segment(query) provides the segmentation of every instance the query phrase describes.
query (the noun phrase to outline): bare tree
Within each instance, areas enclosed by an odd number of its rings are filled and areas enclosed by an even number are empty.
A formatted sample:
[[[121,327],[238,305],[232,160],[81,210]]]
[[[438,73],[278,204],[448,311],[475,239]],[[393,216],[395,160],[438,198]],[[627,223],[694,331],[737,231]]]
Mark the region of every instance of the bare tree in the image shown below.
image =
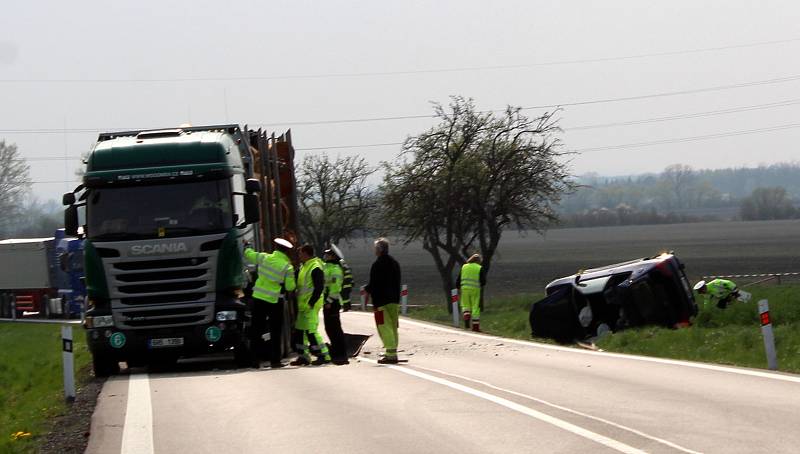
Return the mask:
[[[691,166],[683,164],[674,164],[665,168],[661,175],[661,178],[668,193],[674,196],[674,206],[667,206],[670,208],[685,208],[689,207],[689,195],[692,191],[697,177]]]
[[[2,215],[0,219],[0,233],[7,234],[9,228],[20,215],[27,194],[32,184],[29,175],[29,166],[25,159],[21,157],[15,144],[6,144],[5,140],[0,140],[0,211]]]
[[[375,205],[372,192],[366,183],[367,178],[376,170],[369,166],[365,159],[358,157],[341,157],[331,160],[326,154],[306,156],[299,167],[297,174],[298,182],[299,220],[301,236],[313,244],[320,251],[329,240],[336,243],[350,238],[354,233],[367,227],[371,212]]]
[[[483,265],[488,274],[504,230],[510,227],[542,231],[557,218],[554,207],[564,193],[573,189],[565,163],[557,159],[563,154],[557,151],[558,139],[554,137],[559,130],[551,112],[532,119],[521,114],[521,109],[509,107],[501,116],[477,111],[472,100],[454,96],[447,110],[442,105],[434,104],[435,114],[442,122],[429,130],[406,141],[404,147],[405,161],[385,165],[386,172],[382,192],[387,225],[401,232],[407,242],[421,239],[424,249],[430,253],[440,274],[444,293],[448,296],[453,284],[455,267],[462,264],[472,252],[478,251],[484,256]]]

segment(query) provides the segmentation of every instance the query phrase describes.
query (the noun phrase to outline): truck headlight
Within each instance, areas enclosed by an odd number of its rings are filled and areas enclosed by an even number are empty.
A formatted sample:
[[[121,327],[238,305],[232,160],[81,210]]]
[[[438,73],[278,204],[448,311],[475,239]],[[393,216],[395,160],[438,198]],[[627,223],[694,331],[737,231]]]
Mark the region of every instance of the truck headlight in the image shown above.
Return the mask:
[[[237,319],[237,312],[235,311],[220,311],[216,313],[216,317],[215,317],[217,321],[233,321]]]
[[[96,328],[113,327],[114,325],[113,316],[109,315],[104,316],[86,317],[85,323],[87,328]]]

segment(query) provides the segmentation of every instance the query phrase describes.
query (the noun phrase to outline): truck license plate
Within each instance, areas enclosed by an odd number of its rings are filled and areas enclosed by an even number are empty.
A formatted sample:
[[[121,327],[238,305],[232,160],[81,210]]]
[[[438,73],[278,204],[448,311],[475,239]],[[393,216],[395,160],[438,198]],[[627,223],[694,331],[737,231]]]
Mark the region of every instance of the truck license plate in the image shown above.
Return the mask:
[[[184,338],[160,338],[150,339],[149,344],[150,348],[172,347],[183,346],[184,342]]]

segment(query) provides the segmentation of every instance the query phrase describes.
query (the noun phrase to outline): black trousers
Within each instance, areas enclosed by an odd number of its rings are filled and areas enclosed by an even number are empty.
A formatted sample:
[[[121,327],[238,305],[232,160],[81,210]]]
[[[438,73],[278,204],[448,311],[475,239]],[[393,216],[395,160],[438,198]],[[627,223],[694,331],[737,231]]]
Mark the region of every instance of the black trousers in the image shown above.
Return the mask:
[[[252,320],[252,331],[253,333],[252,342],[259,357],[272,362],[279,362],[282,358],[282,336],[284,313],[284,303],[282,299],[275,303],[269,303],[255,298],[253,299]],[[270,340],[265,342],[262,337],[266,332],[270,333]]]
[[[342,360],[347,359],[346,345],[345,336],[341,325],[340,312],[340,303],[336,303],[326,304],[323,308],[323,313],[325,330],[330,342],[330,354],[333,359]]]

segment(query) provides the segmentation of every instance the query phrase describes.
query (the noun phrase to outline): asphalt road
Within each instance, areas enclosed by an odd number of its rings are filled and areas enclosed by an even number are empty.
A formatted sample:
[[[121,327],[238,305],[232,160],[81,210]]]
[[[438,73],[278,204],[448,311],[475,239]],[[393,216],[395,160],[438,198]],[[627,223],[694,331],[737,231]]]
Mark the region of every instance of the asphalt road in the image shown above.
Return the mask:
[[[396,366],[380,366],[375,363],[380,346],[376,335],[367,342],[361,360],[342,366],[249,370],[233,370],[228,362],[187,362],[168,372],[133,371],[107,380],[93,418],[88,453],[232,453],[452,453],[717,452],[721,453],[798,452],[800,439],[800,376],[570,349],[467,333],[403,319],[400,328],[401,357],[410,362]],[[346,332],[374,334],[371,314],[343,314]]]

